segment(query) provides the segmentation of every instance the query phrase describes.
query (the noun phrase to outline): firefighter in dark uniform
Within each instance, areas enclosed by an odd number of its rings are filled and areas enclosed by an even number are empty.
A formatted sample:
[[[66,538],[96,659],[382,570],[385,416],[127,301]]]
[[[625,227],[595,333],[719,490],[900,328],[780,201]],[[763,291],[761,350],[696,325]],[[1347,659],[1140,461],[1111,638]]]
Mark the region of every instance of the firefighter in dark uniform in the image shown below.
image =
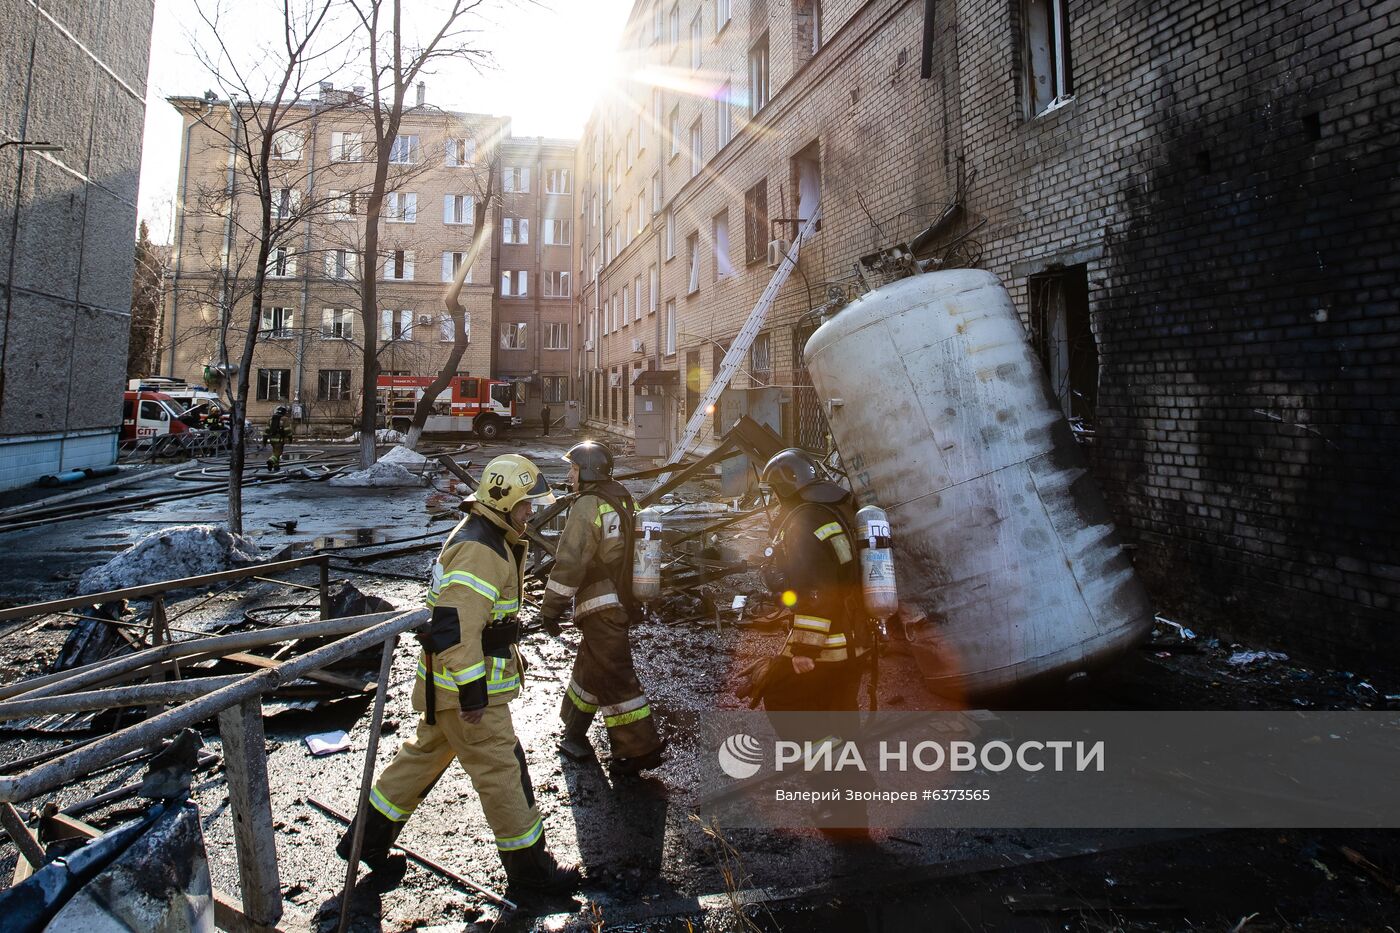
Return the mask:
[[[659,766],[665,753],[648,701],[634,669],[629,634],[632,611],[632,545],[635,505],[626,488],[612,479],[613,457],[605,445],[586,441],[571,448],[563,457],[571,464],[570,481],[580,495],[572,505],[555,554],[556,562],[544,595],[540,622],[553,634],[559,633],[558,621],[573,601],[573,620],[583,637],[561,708],[564,730],[560,750],[577,761],[594,756],[587,732],[595,716],[601,714],[608,731],[614,767],[624,775]]]
[[[576,891],[581,877],[576,867],[558,865],[546,848],[544,828],[535,800],[523,750],[514,732],[508,704],[520,691],[522,664],[516,643],[519,635],[518,613],[527,546],[520,536],[536,501],[554,499],[539,469],[526,458],[511,454],[494,458],[484,469],[479,490],[467,500],[469,511],[444,544],[434,569],[426,603],[433,613],[427,631],[417,634],[423,645],[413,695],[414,709],[424,714],[414,738],[406,742],[372,788],[361,857],[389,888],[402,879],[403,859],[388,852],[406,822],[456,758],[473,783],[515,896]],[[350,857],[353,826],[336,849],[343,859]]]
[[[275,472],[279,470],[284,446],[291,438],[292,434],[290,422],[290,409],[284,405],[276,408],[270,419],[264,437],[271,447],[272,453],[267,462],[267,467],[269,471]]]
[[[762,700],[767,710],[846,711],[857,709],[858,691],[873,640],[863,608],[859,563],[856,548],[854,504],[848,491],[827,478],[818,463],[804,451],[790,447],[770,458],[760,478],[777,495],[781,509],[764,580],[777,599],[794,614],[781,655],[774,659]]]

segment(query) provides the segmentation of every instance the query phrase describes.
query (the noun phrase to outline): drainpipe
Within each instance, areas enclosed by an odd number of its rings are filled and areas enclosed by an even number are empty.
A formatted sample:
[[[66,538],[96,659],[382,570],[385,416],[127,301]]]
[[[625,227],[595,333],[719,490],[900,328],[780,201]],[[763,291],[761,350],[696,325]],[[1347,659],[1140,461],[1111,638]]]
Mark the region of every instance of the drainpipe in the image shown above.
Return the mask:
[[[220,363],[224,379],[229,380],[227,343],[232,314],[231,301],[230,262],[232,248],[237,144],[241,125],[232,96],[227,103],[230,119],[230,132],[229,153],[226,180],[226,193],[227,205],[224,229],[224,240],[221,257],[222,294],[221,325],[219,347]],[[246,419],[246,399],[244,416]]]
[[[295,364],[293,405],[302,405],[304,366],[310,329],[313,323],[309,292],[310,245],[312,232],[311,214],[309,210],[304,220],[304,246],[301,261],[303,323],[301,327]],[[312,102],[313,114],[308,135],[309,154],[306,196],[309,202],[315,191],[316,156],[319,151],[317,132],[320,106],[318,102]],[[309,424],[310,420],[304,407],[303,420]],[[422,86],[420,82],[420,96]]]
[[[171,291],[172,299],[171,305],[170,340],[168,374],[171,378],[175,378],[176,352],[178,329],[178,310],[180,294],[180,276],[183,263],[183,238],[187,213],[184,205],[187,195],[189,156],[193,130],[196,126],[203,125],[214,110],[213,101],[207,101],[205,113],[187,127],[185,134],[181,172],[179,196],[176,207],[180,219],[176,227],[174,262]]]

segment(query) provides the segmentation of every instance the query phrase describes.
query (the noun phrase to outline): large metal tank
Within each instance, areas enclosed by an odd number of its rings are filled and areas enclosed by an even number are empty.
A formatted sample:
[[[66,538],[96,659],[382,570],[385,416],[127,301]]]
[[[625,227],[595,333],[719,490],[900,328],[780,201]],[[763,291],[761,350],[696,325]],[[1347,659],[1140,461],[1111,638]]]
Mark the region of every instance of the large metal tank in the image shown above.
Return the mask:
[[[909,631],[923,675],[935,693],[961,700],[1078,672],[1130,646],[1145,634],[1153,620],[1150,604],[1115,531],[1105,500],[1089,472],[1005,289],[994,275],[981,270],[954,270],[910,277],[862,296],[815,332],[805,347],[806,361],[858,499],[879,504],[890,514],[899,590],[907,615],[926,617]]]

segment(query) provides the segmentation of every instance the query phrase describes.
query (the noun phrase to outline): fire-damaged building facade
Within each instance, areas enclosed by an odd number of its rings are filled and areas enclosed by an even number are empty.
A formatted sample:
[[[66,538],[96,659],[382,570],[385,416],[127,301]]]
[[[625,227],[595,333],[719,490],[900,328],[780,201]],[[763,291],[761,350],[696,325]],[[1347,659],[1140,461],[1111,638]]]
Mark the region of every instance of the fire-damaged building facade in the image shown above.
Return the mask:
[[[638,0],[622,37],[623,79],[596,107],[578,148],[572,388],[586,425],[637,443],[671,453],[734,342],[747,343],[744,362],[699,438],[702,449],[725,430],[724,413],[744,409],[799,445],[822,451],[829,444],[823,406],[802,363],[802,348],[825,316],[886,279],[910,251],[930,269],[974,266],[994,272],[1011,292],[1027,333],[1159,607],[1210,617],[1221,629],[1276,639],[1317,658],[1385,657],[1400,593],[1400,497],[1395,496],[1400,326],[1394,247],[1400,189],[1392,159],[1400,131],[1395,53],[1400,47],[1400,3],[1090,3],[1077,0],[1011,0],[993,4],[926,0]],[[784,254],[820,211],[793,273],[769,304],[764,295]],[[758,304],[768,305],[756,336],[741,333]]]

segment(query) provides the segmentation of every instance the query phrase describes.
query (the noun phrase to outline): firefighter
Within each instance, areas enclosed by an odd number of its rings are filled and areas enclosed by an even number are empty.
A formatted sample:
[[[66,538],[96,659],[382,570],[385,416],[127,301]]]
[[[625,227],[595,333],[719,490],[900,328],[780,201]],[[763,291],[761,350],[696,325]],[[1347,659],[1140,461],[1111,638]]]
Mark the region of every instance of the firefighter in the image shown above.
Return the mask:
[[[271,447],[272,453],[267,462],[268,471],[275,472],[279,470],[284,446],[291,438],[292,433],[289,421],[290,410],[287,406],[283,405],[277,407],[270,419],[265,434],[265,439]]]
[[[661,764],[665,750],[653,719],[651,708],[634,669],[629,634],[632,611],[632,540],[635,505],[628,491],[612,478],[614,457],[605,445],[590,441],[573,446],[562,458],[570,463],[570,484],[580,495],[572,505],[556,551],[554,567],[544,595],[540,622],[553,635],[559,634],[558,620],[573,601],[573,621],[583,637],[560,708],[564,727],[560,750],[572,759],[585,760],[595,755],[586,733],[596,714],[601,714],[609,734],[614,769],[625,776]]]
[[[545,834],[520,742],[514,732],[508,703],[520,693],[522,664],[516,643],[519,637],[518,612],[526,550],[521,534],[536,501],[554,501],[548,485],[537,467],[526,458],[508,453],[486,465],[478,491],[467,499],[468,514],[451,533],[434,566],[426,603],[433,613],[428,627],[417,634],[423,646],[412,701],[422,715],[415,737],[404,744],[372,788],[361,857],[380,879],[378,887],[393,887],[403,878],[403,856],[388,853],[406,822],[456,757],[470,777],[493,835],[514,897],[576,891],[581,879],[577,867],[558,864],[546,848]],[[341,858],[349,858],[353,825],[336,848]]]

